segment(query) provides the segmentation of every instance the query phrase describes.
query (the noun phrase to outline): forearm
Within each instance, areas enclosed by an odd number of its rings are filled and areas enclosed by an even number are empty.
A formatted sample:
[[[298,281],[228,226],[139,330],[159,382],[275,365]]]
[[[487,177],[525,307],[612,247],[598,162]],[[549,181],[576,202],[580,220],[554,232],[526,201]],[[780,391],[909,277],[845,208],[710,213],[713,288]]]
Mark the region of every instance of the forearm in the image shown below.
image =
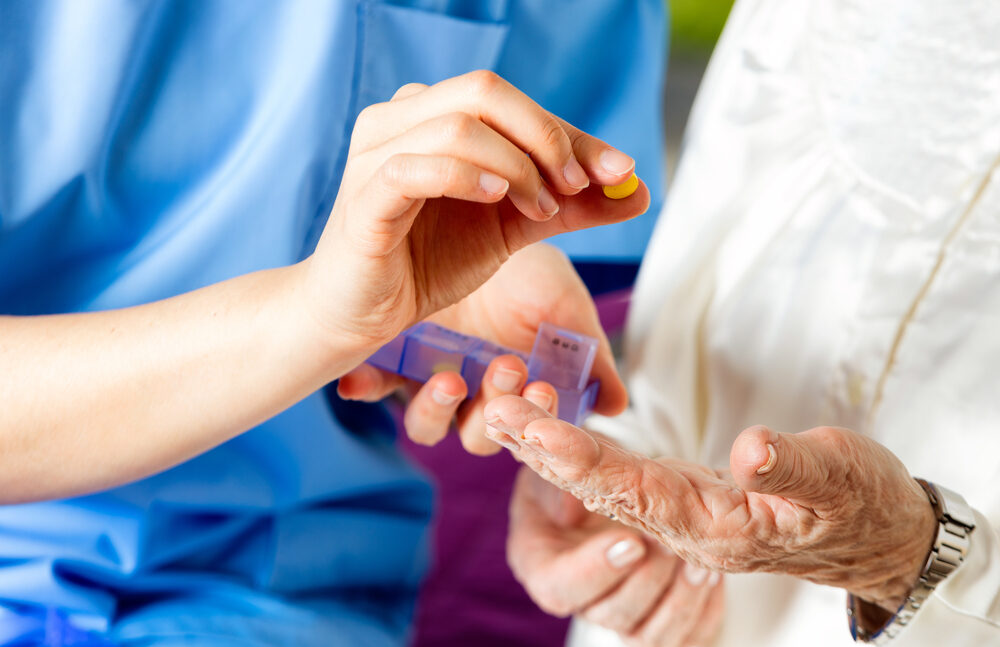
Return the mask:
[[[298,278],[302,265],[253,273],[152,304],[104,312],[36,317],[1,317],[0,327],[0,504],[80,494],[120,484],[168,468],[227,440],[278,413],[362,361],[368,352],[358,342],[325,338],[318,323],[304,312]]]

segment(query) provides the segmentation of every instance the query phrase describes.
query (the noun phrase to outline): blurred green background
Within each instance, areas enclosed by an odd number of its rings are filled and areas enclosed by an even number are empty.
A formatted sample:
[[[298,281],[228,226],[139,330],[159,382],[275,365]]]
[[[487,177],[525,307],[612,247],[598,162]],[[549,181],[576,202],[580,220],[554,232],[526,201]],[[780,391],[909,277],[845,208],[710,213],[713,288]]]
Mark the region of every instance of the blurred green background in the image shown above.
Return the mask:
[[[678,54],[695,54],[709,52],[718,38],[734,0],[668,0],[671,22],[671,48]]]
[[[734,0],[668,0],[670,16],[670,54],[663,103],[666,139],[667,163],[667,180],[671,177],[678,161],[683,132],[694,97],[715,43],[721,32]]]

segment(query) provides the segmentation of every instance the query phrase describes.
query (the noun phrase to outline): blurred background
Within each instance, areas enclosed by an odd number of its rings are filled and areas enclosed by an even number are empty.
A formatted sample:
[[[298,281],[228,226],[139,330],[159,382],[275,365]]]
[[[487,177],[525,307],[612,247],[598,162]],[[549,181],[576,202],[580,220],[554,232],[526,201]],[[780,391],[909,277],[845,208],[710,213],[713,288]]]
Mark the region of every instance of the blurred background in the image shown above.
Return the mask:
[[[683,133],[694,97],[715,43],[721,32],[734,0],[670,0],[668,4],[670,11],[670,51],[667,78],[664,90],[664,117],[666,126],[667,164],[668,178],[672,177],[676,164]]]

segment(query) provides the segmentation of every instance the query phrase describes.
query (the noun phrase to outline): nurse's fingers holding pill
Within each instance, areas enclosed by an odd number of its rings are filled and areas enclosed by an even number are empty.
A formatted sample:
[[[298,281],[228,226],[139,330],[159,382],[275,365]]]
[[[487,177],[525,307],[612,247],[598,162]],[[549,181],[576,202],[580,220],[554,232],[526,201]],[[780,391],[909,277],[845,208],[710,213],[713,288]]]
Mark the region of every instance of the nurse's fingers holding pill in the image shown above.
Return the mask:
[[[415,84],[402,87],[391,101],[366,108],[358,117],[337,198],[315,253],[300,265],[306,280],[299,301],[320,325],[320,338],[356,340],[362,346],[379,347],[416,322],[461,300],[482,284],[517,251],[539,240],[562,233],[626,220],[646,211],[649,201],[648,189],[636,179],[634,192],[622,199],[610,199],[594,184],[575,158],[574,141],[598,159],[586,161],[591,169],[611,147],[576,131],[573,142],[560,121],[493,73],[475,73],[427,87]]]
[[[563,129],[570,138],[576,158],[580,160],[589,176],[598,184],[605,186],[613,186],[621,184],[630,178],[635,170],[635,161],[629,156],[575,127],[564,120],[557,118]]]
[[[511,184],[506,195],[520,212],[529,218],[542,221],[550,219],[558,210],[559,205],[535,164],[514,144],[478,119],[464,112],[456,111],[431,118],[390,140],[357,156],[354,164],[364,164],[375,169],[395,154],[421,152],[427,154],[446,155],[464,160],[507,180]]]
[[[489,70],[478,70],[456,77],[447,79],[427,88],[403,87],[392,101],[367,107],[352,138],[351,153],[360,152],[373,148],[421,123],[451,112],[462,112],[482,122],[509,140],[530,157],[556,192],[571,196],[589,185],[590,180],[582,162],[591,167],[594,161],[577,159],[571,139],[562,122],[500,76]],[[612,148],[603,143],[605,149]]]

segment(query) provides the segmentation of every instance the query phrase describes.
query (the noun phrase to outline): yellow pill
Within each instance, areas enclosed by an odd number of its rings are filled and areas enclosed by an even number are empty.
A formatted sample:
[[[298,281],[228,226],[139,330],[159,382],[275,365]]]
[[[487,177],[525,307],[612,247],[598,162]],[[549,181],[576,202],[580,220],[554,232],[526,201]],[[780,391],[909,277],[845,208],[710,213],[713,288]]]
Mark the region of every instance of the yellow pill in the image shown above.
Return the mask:
[[[639,181],[634,172],[626,181],[618,185],[610,186],[604,186],[603,191],[606,197],[617,200],[626,198],[633,194],[637,189],[639,185]]]

